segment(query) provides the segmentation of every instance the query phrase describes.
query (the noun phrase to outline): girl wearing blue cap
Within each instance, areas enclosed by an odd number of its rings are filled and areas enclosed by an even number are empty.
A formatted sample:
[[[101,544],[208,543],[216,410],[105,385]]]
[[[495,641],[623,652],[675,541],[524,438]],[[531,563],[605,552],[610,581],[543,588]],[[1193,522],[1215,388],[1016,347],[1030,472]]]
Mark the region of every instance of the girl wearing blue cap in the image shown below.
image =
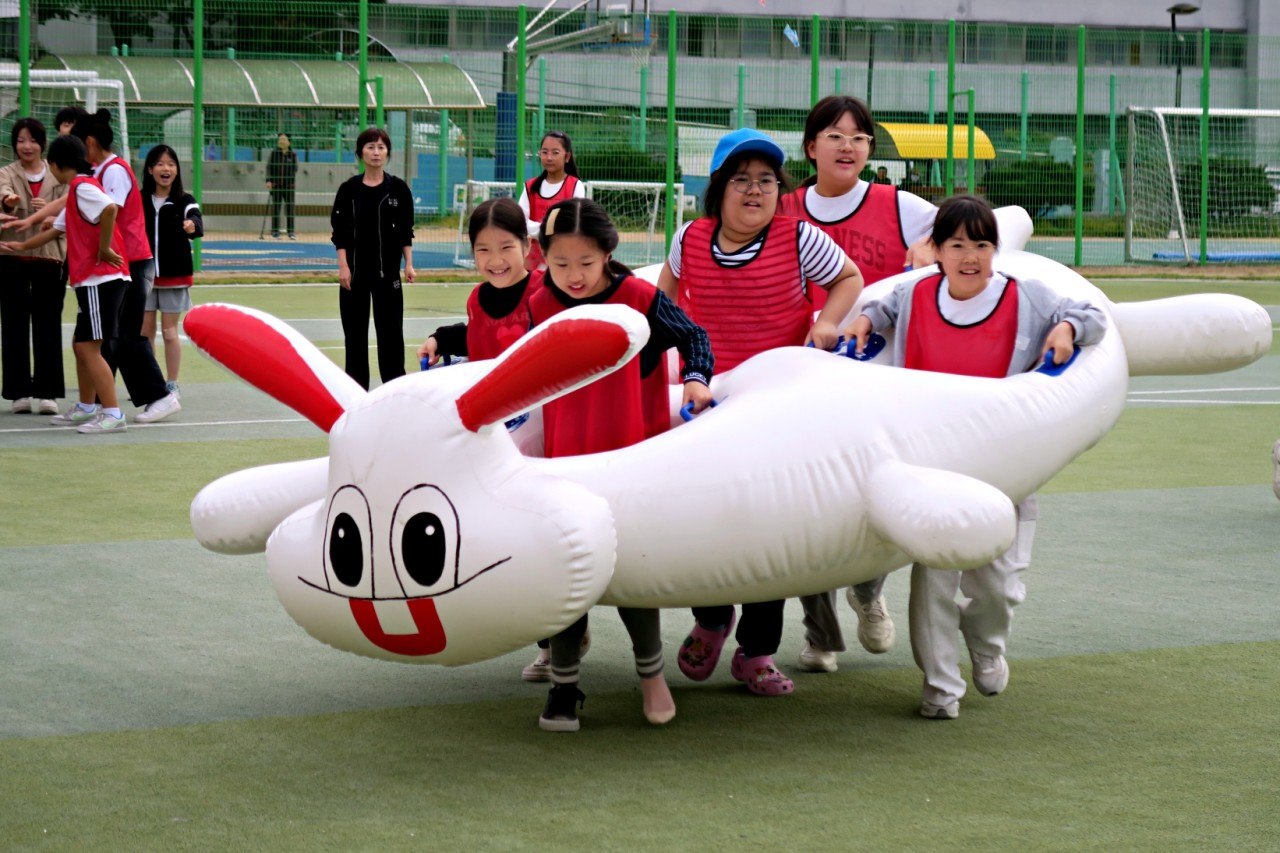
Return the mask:
[[[726,133],[714,151],[711,177],[704,199],[705,216],[681,227],[661,274],[658,286],[708,333],[718,370],[724,371],[769,348],[810,344],[830,350],[837,343],[837,325],[851,309],[862,289],[862,274],[830,237],[811,224],[777,214],[779,192],[791,189],[781,147],[766,135],[750,128]],[[757,695],[772,696],[793,692],[793,683],[775,667],[773,659],[781,638],[784,600],[746,604],[735,636],[739,644],[733,658],[732,675]],[[696,626],[683,643],[678,659],[680,670],[693,680],[705,680],[713,672],[735,620],[733,605],[694,608]],[[826,291],[827,302],[817,320],[813,320],[813,284]]]

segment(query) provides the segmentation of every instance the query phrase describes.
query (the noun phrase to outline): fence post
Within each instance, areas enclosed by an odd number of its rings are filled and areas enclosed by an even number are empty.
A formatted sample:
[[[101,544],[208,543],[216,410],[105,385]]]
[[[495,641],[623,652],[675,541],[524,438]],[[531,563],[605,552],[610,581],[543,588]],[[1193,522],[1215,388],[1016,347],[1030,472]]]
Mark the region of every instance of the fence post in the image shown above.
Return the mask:
[[[951,18],[948,22],[947,60],[947,95],[946,100],[947,108],[946,155],[944,197],[950,197],[954,191],[954,134],[955,62],[956,21]]]
[[[927,122],[929,124],[934,124],[936,111],[935,104],[936,78],[936,69],[930,68],[928,74]]]
[[[745,97],[746,75],[746,67],[744,63],[738,64],[737,85],[737,114],[736,128],[742,128],[745,126]]]
[[[29,116],[31,112],[30,79],[30,28],[31,0],[20,0],[19,27],[19,107],[21,116]]]
[[[835,72],[834,95],[843,95],[843,90],[842,71],[841,67],[837,66]]]
[[[525,115],[527,96],[527,7],[522,3],[518,9],[518,41],[517,46],[515,140],[515,191],[512,197],[519,199],[524,191],[526,150]]]
[[[1117,78],[1114,73],[1109,76],[1108,136],[1108,215],[1114,217],[1117,180],[1117,167],[1118,163],[1116,141],[1116,121]]]
[[[547,65],[545,56],[539,56],[538,61],[538,107],[536,131],[539,139],[544,137],[546,130],[546,85]]]
[[[1021,74],[1020,89],[1020,160],[1024,162],[1027,158],[1028,146],[1028,109],[1029,75],[1025,69]]]
[[[640,80],[639,126],[638,133],[638,149],[642,152],[647,151],[647,119],[648,81],[649,74],[648,61],[646,56],[646,63],[639,68]]]
[[[683,199],[674,198],[676,151],[676,85],[677,45],[677,13],[670,9],[668,16],[667,45],[668,49],[667,66],[667,106],[665,174],[667,203],[664,213],[664,251],[669,252],[674,233],[675,204],[683,204]]]
[[[385,122],[384,93],[384,79],[382,75],[376,75],[373,80],[375,92],[375,125],[380,128],[384,128]]]
[[[1208,206],[1209,198],[1209,130],[1210,56],[1210,32],[1207,27],[1202,30],[1202,71],[1200,133],[1200,160],[1201,164],[1200,185],[1200,265],[1204,267],[1207,263],[1207,234],[1209,222]]]
[[[368,70],[368,10],[369,0],[359,0],[358,35],[359,40],[358,51],[358,72],[359,82],[358,103],[359,119],[357,132],[362,132],[367,125],[368,117],[368,94],[367,90]]]
[[[1084,160],[1085,39],[1086,27],[1079,24],[1077,44],[1076,141],[1075,164],[1075,230],[1074,264],[1077,268],[1082,264],[1083,246]]]
[[[966,184],[969,195],[975,194],[976,184],[976,156],[975,152],[976,132],[976,122],[975,89],[970,87],[967,91],[968,105],[968,121],[967,142],[968,148]]]
[[[204,82],[203,50],[204,32],[204,0],[193,0],[193,96],[192,119],[192,154],[193,158],[192,181],[192,193],[198,203],[202,203],[202,194],[204,159],[203,126]],[[193,271],[201,271],[202,262],[201,241],[193,241]]]
[[[817,103],[820,98],[820,68],[819,64],[820,50],[820,16],[816,14],[812,16],[811,31],[811,107]]]
[[[446,215],[449,205],[448,167],[449,145],[448,135],[449,119],[447,110],[441,110],[440,115],[441,141],[438,147],[439,152],[438,175],[438,209],[441,217]],[[446,54],[441,60],[449,64],[449,58]],[[408,115],[411,127],[413,114],[411,110]]]

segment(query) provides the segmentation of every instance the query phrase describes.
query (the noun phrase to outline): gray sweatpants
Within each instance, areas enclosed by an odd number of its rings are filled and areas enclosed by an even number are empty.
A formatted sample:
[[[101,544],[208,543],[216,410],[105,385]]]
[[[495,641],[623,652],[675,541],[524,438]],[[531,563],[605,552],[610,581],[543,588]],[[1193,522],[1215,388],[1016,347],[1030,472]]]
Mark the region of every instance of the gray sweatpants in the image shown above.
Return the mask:
[[[804,613],[805,640],[814,648],[823,651],[842,652],[846,650],[836,609],[839,590],[800,597]],[[887,575],[850,587],[860,602],[869,603],[882,593]]]
[[[660,610],[618,607],[618,612],[632,641],[637,673],[642,679],[662,674],[664,664],[660,624]],[[550,639],[552,681],[557,684],[577,683],[579,679],[579,668],[581,652],[581,642],[588,626],[588,617],[585,613],[581,618],[564,630]]]

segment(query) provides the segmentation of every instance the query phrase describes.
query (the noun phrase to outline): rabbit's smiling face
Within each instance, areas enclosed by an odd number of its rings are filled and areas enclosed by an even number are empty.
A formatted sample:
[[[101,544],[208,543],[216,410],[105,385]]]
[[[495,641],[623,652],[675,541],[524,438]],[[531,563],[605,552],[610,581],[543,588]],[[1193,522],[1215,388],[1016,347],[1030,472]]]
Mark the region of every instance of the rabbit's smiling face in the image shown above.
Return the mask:
[[[452,396],[426,373],[384,386],[347,412],[331,429],[328,497],[295,513],[276,529],[267,547],[272,582],[293,617],[312,634],[333,646],[371,656],[418,662],[463,662],[515,649],[555,632],[586,587],[601,593],[611,573],[616,545],[608,503],[579,485],[540,472],[520,455],[501,425],[478,435],[459,424]]]

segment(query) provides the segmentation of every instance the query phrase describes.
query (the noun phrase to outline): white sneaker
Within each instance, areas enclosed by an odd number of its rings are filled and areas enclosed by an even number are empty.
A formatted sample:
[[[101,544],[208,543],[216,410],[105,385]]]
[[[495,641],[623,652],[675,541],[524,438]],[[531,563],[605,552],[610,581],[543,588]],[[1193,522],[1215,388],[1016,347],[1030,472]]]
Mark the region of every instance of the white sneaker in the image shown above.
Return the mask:
[[[1002,692],[1007,686],[1009,679],[1009,669],[1005,658],[1001,656],[990,657],[971,652],[970,656],[973,665],[972,678],[974,684],[983,695],[994,696]]]
[[[39,399],[36,408],[37,413],[43,415],[54,415],[59,413],[59,408],[55,399]]]
[[[1280,498],[1280,441],[1277,441],[1273,447],[1272,458],[1274,468],[1273,479],[1273,490],[1277,497]],[[17,405],[17,401],[15,401],[15,406]]]
[[[551,678],[551,672],[550,653],[549,649],[539,649],[537,659],[522,669],[522,679],[529,682],[549,682]]]
[[[26,397],[13,399],[11,406],[11,413],[16,414],[31,413],[32,410],[31,399]]]
[[[182,408],[177,395],[171,392],[165,396],[146,405],[142,412],[137,413],[134,418],[136,423],[147,424],[157,422],[175,413]]]
[[[836,672],[838,668],[837,655],[834,651],[826,651],[816,648],[807,642],[797,658],[797,667],[806,672]]]
[[[924,701],[921,705],[919,712],[921,716],[929,719],[946,720],[953,720],[958,718],[959,714],[959,701],[955,701],[944,705],[940,705]]]
[[[95,419],[100,410],[96,405],[90,412],[83,411],[77,404],[73,404],[67,411],[53,416],[49,419],[50,426],[65,427],[78,427]]]
[[[885,653],[892,648],[895,638],[895,626],[887,611],[886,601],[883,595],[878,596],[870,602],[865,604],[858,599],[852,587],[846,589],[846,599],[858,617],[858,638],[862,646],[869,652],[876,654]]]
[[[127,428],[126,422],[123,416],[117,418],[100,411],[94,419],[77,427],[77,432],[83,434],[95,434],[111,432],[124,432]]]

